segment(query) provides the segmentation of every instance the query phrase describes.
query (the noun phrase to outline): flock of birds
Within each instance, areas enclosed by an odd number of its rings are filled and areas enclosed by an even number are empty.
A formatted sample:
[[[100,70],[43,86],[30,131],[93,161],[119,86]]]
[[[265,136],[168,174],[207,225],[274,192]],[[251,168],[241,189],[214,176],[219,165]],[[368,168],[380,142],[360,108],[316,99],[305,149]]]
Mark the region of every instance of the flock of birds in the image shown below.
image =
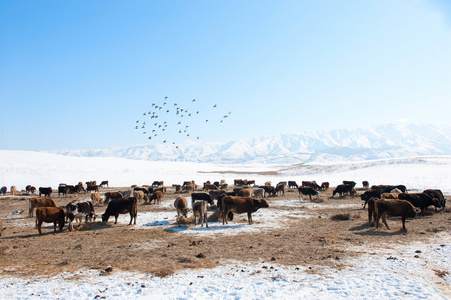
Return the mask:
[[[141,130],[143,135],[145,135],[149,140],[161,142],[165,144],[172,144],[179,148],[175,140],[179,141],[185,139],[195,139],[199,140],[201,133],[199,127],[195,133],[190,130],[194,127],[214,126],[213,123],[223,123],[233,113],[230,111],[221,115],[218,121],[218,104],[206,106],[204,105],[199,107],[195,98],[187,104],[182,106],[177,103],[171,103],[166,96],[161,103],[152,103],[150,110],[143,112],[141,117],[136,121],[135,130]],[[199,122],[204,124],[200,126],[191,126],[194,125],[200,125]]]

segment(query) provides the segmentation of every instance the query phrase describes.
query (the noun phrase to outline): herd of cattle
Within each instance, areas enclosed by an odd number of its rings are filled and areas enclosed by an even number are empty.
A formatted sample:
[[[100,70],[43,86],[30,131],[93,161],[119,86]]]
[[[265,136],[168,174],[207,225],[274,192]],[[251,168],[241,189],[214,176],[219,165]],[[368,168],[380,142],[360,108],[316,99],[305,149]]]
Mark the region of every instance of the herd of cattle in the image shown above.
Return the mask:
[[[73,222],[92,221],[96,219],[95,205],[107,205],[106,211],[101,216],[102,222],[107,222],[111,215],[115,217],[115,225],[120,214],[130,214],[130,220],[129,225],[136,222],[138,206],[138,202],[160,204],[167,191],[163,181],[154,181],[152,185],[140,187],[134,186],[129,190],[113,192],[105,192],[103,199],[99,193],[101,187],[109,186],[107,181],[103,181],[98,186],[94,180],[84,184],[80,182],[76,185],[59,184],[57,191],[59,197],[79,193],[91,193],[91,200],[73,200],[64,207],[57,207],[54,201],[50,198],[53,192],[52,187],[41,187],[37,190],[34,186],[28,185],[25,190],[26,194],[32,195],[39,191],[39,198],[30,198],[29,203],[29,217],[32,217],[36,209],[36,224],[39,234],[42,235],[41,227],[44,222],[54,224],[54,233],[58,225],[60,232],[67,222],[69,231],[73,231]],[[301,202],[306,195],[311,201],[313,196],[319,198],[319,191],[325,191],[329,189],[329,182],[323,182],[320,186],[314,181],[303,181],[301,187],[295,181],[279,182],[275,187],[268,181],[263,185],[257,186],[254,180],[247,180],[235,179],[232,192],[228,188],[228,184],[223,180],[212,183],[208,181],[204,183],[202,189],[192,181],[186,181],[181,185],[172,185],[176,193],[180,195],[174,200],[174,206],[177,212],[177,220],[182,216],[187,218],[189,210],[188,202],[182,193],[190,193],[192,210],[195,224],[208,227],[207,214],[207,206],[216,200],[216,205],[220,213],[220,219],[224,224],[233,219],[233,214],[240,214],[247,213],[248,223],[253,225],[252,214],[261,208],[270,207],[264,198],[285,195],[285,189],[297,189]],[[427,207],[445,208],[446,200],[442,192],[436,189],[429,189],[419,193],[408,193],[405,185],[381,185],[369,187],[368,181],[363,181],[362,185],[365,191],[359,196],[364,203],[364,210],[367,204],[369,223],[373,220],[377,229],[380,217],[387,228],[386,216],[396,216],[401,217],[404,231],[406,218],[413,218],[416,214],[415,208],[419,208],[422,216]],[[336,195],[353,197],[357,194],[355,189],[356,181],[344,181],[332,191],[332,199]],[[9,192],[13,195],[17,193],[16,187],[12,186]],[[7,187],[2,187],[0,191],[3,195],[7,193]],[[0,235],[2,230],[0,222]]]

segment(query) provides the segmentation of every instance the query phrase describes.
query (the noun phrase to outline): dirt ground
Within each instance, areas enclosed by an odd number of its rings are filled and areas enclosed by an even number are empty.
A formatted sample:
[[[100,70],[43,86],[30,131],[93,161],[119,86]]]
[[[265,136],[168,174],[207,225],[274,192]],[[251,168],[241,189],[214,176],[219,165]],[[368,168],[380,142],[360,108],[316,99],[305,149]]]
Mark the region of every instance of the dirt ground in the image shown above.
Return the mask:
[[[433,208],[429,208],[424,217],[419,216],[406,222],[407,232],[402,231],[401,218],[388,218],[389,230],[383,225],[377,230],[368,223],[367,211],[362,209],[362,202],[359,197],[330,198],[333,188],[320,192],[320,199],[315,201],[319,205],[311,209],[299,206],[281,207],[276,203],[289,199],[298,199],[297,190],[288,190],[284,196],[268,197],[269,209],[306,210],[313,217],[300,219],[287,217],[280,220],[282,227],[251,233],[243,233],[231,236],[216,235],[213,230],[209,236],[197,237],[166,230],[161,227],[129,230],[134,226],[127,223],[113,224],[113,217],[106,224],[99,221],[82,225],[75,231],[69,232],[66,224],[62,233],[53,234],[53,224],[44,224],[42,237],[28,218],[28,205],[30,196],[0,196],[0,213],[5,229],[0,239],[0,275],[29,276],[46,275],[50,276],[65,271],[73,271],[83,269],[96,269],[103,270],[108,266],[113,266],[115,270],[125,270],[149,273],[159,276],[165,276],[186,268],[208,268],[226,264],[231,261],[254,262],[272,262],[293,267],[301,265],[309,268],[309,272],[315,273],[323,267],[341,268],[346,267],[346,258],[358,256],[364,251],[369,254],[374,249],[418,241],[426,242],[438,232],[447,231],[451,228],[451,216],[449,208],[435,212]],[[55,193],[52,198],[58,206],[64,206],[72,200],[86,198],[86,195],[71,195],[67,197],[59,197]],[[138,208],[138,212],[157,212],[169,208],[156,205],[145,205],[141,203]],[[172,203],[177,195],[173,189],[169,188],[163,200]],[[349,220],[337,220],[336,216],[349,214]],[[246,222],[243,214],[241,217],[231,222]],[[12,212],[24,209],[24,213],[12,216]],[[341,204],[355,204],[346,208],[340,208]],[[265,219],[254,219],[254,223],[263,223]],[[122,188],[109,188],[108,191],[126,189]],[[97,207],[97,211],[102,211],[105,207]],[[214,206],[208,213],[214,213]],[[181,194],[187,198],[190,194]],[[101,195],[107,190],[103,189]]]

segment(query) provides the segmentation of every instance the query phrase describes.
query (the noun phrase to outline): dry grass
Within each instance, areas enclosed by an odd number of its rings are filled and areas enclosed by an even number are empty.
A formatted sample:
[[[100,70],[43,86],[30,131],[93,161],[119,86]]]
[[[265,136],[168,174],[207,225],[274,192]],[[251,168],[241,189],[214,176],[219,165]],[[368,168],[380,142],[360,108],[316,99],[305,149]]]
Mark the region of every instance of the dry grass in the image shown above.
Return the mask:
[[[307,213],[313,217],[307,218],[288,217],[278,220],[281,226],[248,233],[239,233],[232,235],[220,234],[215,230],[200,238],[193,235],[167,230],[163,227],[147,228],[143,229],[125,224],[114,225],[112,220],[105,224],[99,221],[80,225],[71,233],[65,226],[63,233],[53,234],[53,224],[45,224],[42,236],[38,236],[37,229],[32,225],[32,220],[25,215],[11,217],[11,212],[23,209],[28,213],[28,198],[2,197],[0,204],[0,211],[5,229],[0,239],[0,275],[13,276],[25,275],[29,276],[50,275],[66,271],[75,271],[81,269],[105,270],[106,266],[113,266],[115,271],[126,270],[149,273],[163,277],[186,268],[209,268],[226,264],[231,260],[247,262],[270,262],[273,257],[278,264],[292,266],[305,266],[307,272],[316,273],[324,267],[341,268],[345,267],[345,257],[360,255],[360,252],[351,250],[368,243],[370,248],[374,248],[414,241],[426,241],[430,236],[448,230],[450,208],[436,212],[432,209],[428,209],[428,215],[407,221],[406,225],[408,233],[401,231],[401,219],[390,217],[388,221],[392,231],[382,227],[376,230],[367,223],[367,211],[361,209],[361,199],[347,197],[330,199],[333,188],[326,192],[321,191],[319,200],[313,198],[312,202],[326,204],[309,208],[295,204],[289,207],[274,205],[279,201],[298,199],[292,192],[282,196],[266,198],[270,206],[264,210],[275,210],[282,209],[292,211],[294,216]],[[174,208],[140,204],[137,210],[141,212],[158,212],[171,210],[175,212]],[[77,197],[54,197],[57,206],[63,206]],[[180,217],[176,223],[181,225],[194,224],[194,218],[191,213],[188,218]],[[214,222],[220,220],[220,211],[209,211],[208,222]],[[247,224],[246,218],[237,217],[228,224],[239,224],[245,226],[256,226]],[[177,195],[168,191],[163,200],[172,203]],[[336,204],[354,204],[355,208],[336,208]],[[437,276],[449,276],[448,274],[437,272]],[[220,233],[227,233],[219,227]],[[257,220],[264,224],[266,220]],[[347,220],[342,223],[335,220]],[[223,226],[219,223],[210,225]]]
[[[335,221],[340,220],[345,221],[349,221],[351,219],[351,215],[349,213],[345,213],[343,214],[337,214],[332,216],[331,219]]]

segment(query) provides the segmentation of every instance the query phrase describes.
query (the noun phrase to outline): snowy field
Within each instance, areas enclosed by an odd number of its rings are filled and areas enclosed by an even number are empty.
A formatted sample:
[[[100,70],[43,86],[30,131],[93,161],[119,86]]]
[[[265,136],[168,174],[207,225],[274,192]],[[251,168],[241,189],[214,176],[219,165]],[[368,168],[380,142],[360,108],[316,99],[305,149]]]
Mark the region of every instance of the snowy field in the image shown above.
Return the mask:
[[[437,235],[427,244],[415,242],[407,246],[395,246],[390,249],[359,249],[363,254],[357,259],[348,259],[349,267],[343,270],[323,269],[313,275],[308,272],[308,266],[281,266],[271,262],[253,264],[231,261],[229,265],[208,269],[187,270],[162,278],[150,275],[116,271],[104,276],[97,270],[80,270],[76,273],[64,273],[53,277],[31,278],[0,277],[0,299],[28,299],[32,298],[49,299],[72,299],[105,298],[126,299],[135,298],[158,299],[260,299],[264,298],[299,299],[449,299],[451,295],[451,235],[448,231]],[[236,178],[255,179],[259,185],[268,180],[275,182],[286,180],[306,180],[329,181],[333,187],[344,179],[357,181],[368,180],[372,184],[405,184],[409,189],[440,188],[447,194],[451,194],[451,157],[432,157],[321,165],[227,165],[141,161],[113,158],[84,158],[60,156],[46,153],[13,151],[0,151],[0,186],[16,185],[21,190],[27,185],[57,187],[60,182],[72,184],[80,181],[97,180],[109,180],[111,186],[124,186],[149,184],[155,180],[165,180],[165,186],[189,180],[203,181],[225,179],[230,183]],[[264,223],[256,223],[252,227],[235,223],[226,228],[216,222],[210,223],[209,228],[179,227],[173,224],[175,212],[139,213],[137,228],[150,228],[160,226],[177,230],[182,234],[201,236],[220,232],[214,229],[221,226],[221,234],[231,235],[245,231],[260,230],[264,227],[278,227],[277,219],[289,216],[293,218],[310,218],[307,213],[284,210],[267,210],[261,209],[253,215],[254,220],[265,219]],[[280,208],[300,205],[298,198],[279,202]],[[232,171],[249,172],[249,174],[209,173],[215,171]],[[251,174],[253,172],[267,172],[276,171],[278,175]],[[129,215],[122,215],[118,222],[128,223]],[[303,203],[307,207],[321,204]],[[173,204],[165,202],[168,207]]]
[[[47,299],[91,299],[95,298],[118,299],[257,299],[447,299],[451,296],[449,288],[451,281],[449,275],[443,276],[446,283],[438,282],[439,278],[435,272],[451,272],[451,246],[449,232],[441,237],[447,242],[437,242],[428,244],[414,243],[407,247],[396,247],[392,249],[376,250],[362,256],[357,260],[348,260],[352,267],[337,271],[329,269],[322,269],[319,274],[309,274],[306,270],[308,266],[288,267],[266,262],[251,264],[230,261],[228,266],[199,270],[187,270],[164,278],[154,277],[149,274],[138,274],[127,272],[119,272],[106,276],[101,276],[97,270],[81,270],[75,273],[64,273],[48,278],[0,278],[0,299],[28,299],[32,298]]]

